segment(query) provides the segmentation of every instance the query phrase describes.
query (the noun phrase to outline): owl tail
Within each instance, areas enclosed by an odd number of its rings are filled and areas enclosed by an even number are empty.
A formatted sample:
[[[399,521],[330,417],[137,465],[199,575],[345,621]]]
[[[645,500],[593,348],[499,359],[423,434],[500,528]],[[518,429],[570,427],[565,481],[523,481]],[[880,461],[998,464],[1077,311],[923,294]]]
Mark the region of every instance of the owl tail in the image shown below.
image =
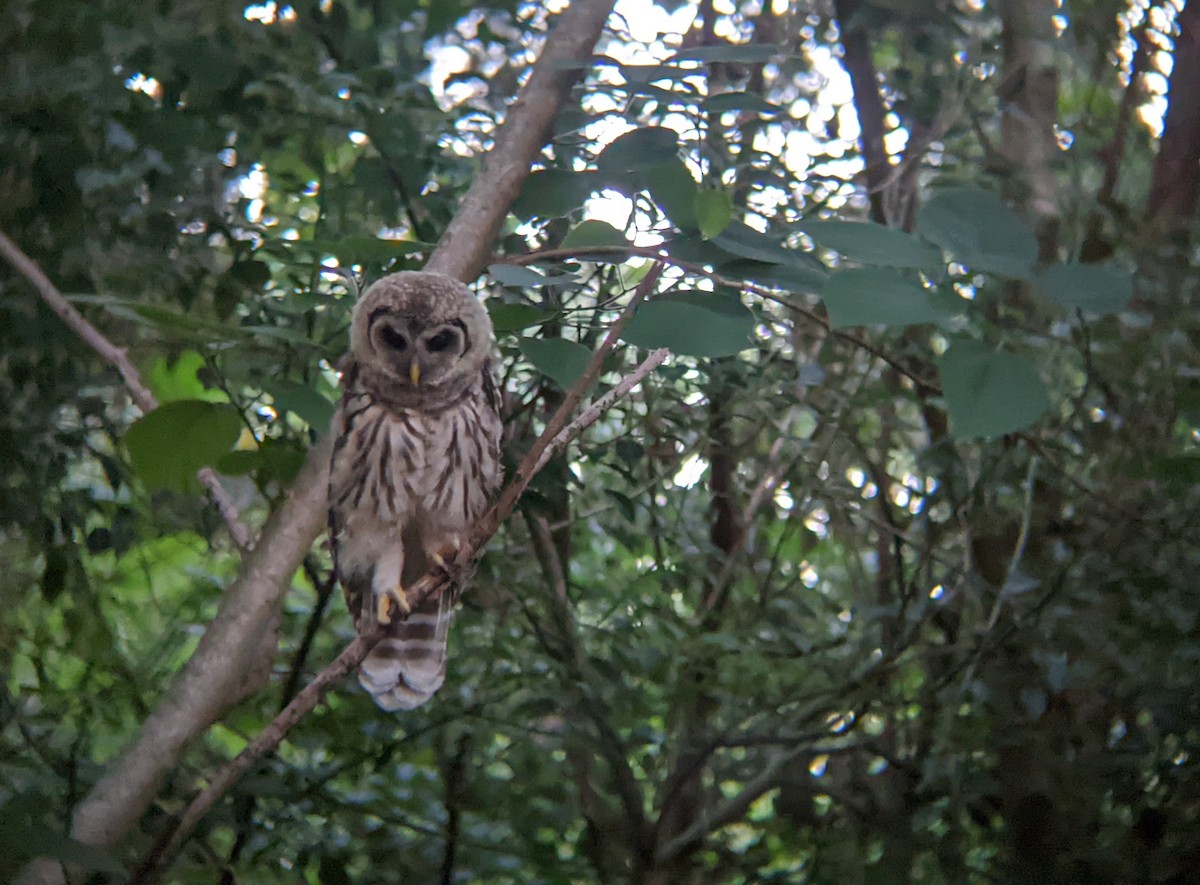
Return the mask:
[[[388,711],[413,709],[428,701],[444,682],[449,628],[454,614],[453,607],[445,602],[441,593],[435,598],[426,600],[404,620],[393,621],[385,635],[362,662],[359,669],[359,682],[380,707]]]

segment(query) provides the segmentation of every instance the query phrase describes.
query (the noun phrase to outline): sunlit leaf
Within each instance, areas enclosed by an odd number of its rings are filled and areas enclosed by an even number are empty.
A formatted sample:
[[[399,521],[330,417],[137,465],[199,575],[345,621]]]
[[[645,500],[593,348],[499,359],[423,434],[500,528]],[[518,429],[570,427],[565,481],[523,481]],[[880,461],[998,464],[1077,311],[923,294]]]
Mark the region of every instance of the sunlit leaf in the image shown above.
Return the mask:
[[[335,240],[325,239],[312,240],[304,245],[321,254],[334,255],[344,265],[368,263],[379,264],[417,252],[429,252],[434,247],[430,244],[411,240],[399,240],[361,236],[352,236]]]
[[[212,402],[225,402],[229,398],[219,390],[205,388],[196,373],[205,367],[205,363],[202,355],[194,350],[183,350],[172,363],[165,357],[156,358],[147,374],[148,385],[160,404],[183,399],[200,399]]]
[[[751,281],[759,284],[793,292],[814,293],[822,293],[829,275],[824,269],[813,266],[804,261],[805,256],[798,254],[788,263],[767,263],[742,259],[719,265],[722,276]]]
[[[1069,309],[1082,309],[1086,314],[1101,315],[1118,312],[1128,306],[1133,294],[1133,279],[1130,270],[1111,266],[1068,263],[1049,267],[1037,276],[1036,287],[1039,294]]]
[[[725,191],[715,190],[700,190],[694,196],[695,215],[701,235],[706,239],[711,239],[726,229],[732,218],[734,206],[732,198]]]
[[[1049,408],[1049,398],[1037,372],[1028,358],[1010,353],[994,351],[982,343],[971,339],[956,339],[948,350],[936,361],[955,436],[966,438],[976,437],[993,438],[1028,427]]]
[[[815,220],[802,222],[795,226],[810,236],[819,244],[840,253],[850,259],[864,264],[888,267],[915,268],[929,268],[943,263],[944,259],[939,249],[903,231],[884,227],[875,223]]]
[[[780,243],[779,238],[758,231],[739,221],[733,221],[718,235],[710,239],[713,244],[732,255],[753,260],[777,264],[790,262],[793,256]]]
[[[143,416],[130,427],[124,438],[135,472],[145,486],[151,489],[188,490],[195,487],[195,473],[203,467],[212,465],[235,444],[242,427],[240,416],[233,406],[197,400],[180,400],[165,404]]]
[[[505,264],[493,264],[488,267],[489,274],[501,285],[510,288],[532,288],[541,286],[546,284],[547,278],[543,273],[535,269],[517,265]]]
[[[585,247],[626,247],[630,244],[624,234],[607,222],[597,219],[590,219],[584,221],[567,233],[562,243],[562,247],[566,249]]]
[[[753,346],[754,316],[737,297],[723,293],[692,290],[665,294],[639,306],[622,336],[628,343],[647,348],[667,348],[680,355],[715,357],[732,355]]]
[[[544,339],[522,338],[518,344],[522,352],[538,370],[552,379],[565,389],[570,388],[584,372],[592,356],[592,352],[580,343],[559,338]]]
[[[991,272],[1011,277],[1026,278],[1030,275],[1037,256],[1037,242],[1031,229],[993,192],[963,187],[936,191],[918,213],[917,230],[921,235],[940,246],[956,260],[974,271]]]
[[[860,325],[908,325],[927,322],[936,322],[953,315],[955,304],[947,299],[940,298],[936,292],[925,288],[916,280],[895,271],[882,268],[852,268],[836,271],[826,281],[822,295],[832,324],[835,328]]]
[[[681,230],[696,230],[698,226],[695,201],[698,191],[698,186],[683,160],[674,155],[671,159],[646,172],[646,185],[655,201],[660,205],[670,220]]]

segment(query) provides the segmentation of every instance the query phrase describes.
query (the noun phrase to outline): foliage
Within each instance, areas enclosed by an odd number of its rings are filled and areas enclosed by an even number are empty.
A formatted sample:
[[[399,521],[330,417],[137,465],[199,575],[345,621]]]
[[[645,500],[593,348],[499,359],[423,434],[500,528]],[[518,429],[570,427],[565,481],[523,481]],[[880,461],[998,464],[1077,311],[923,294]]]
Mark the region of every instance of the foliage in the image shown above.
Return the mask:
[[[1195,381],[1198,272],[1187,260],[1187,227],[1170,240],[1141,225],[1153,139],[1134,125],[1118,191],[1099,200],[1104,156],[1122,112],[1120,80],[1102,60],[1124,44],[1112,3],[1077,6],[1058,47],[1058,116],[1075,141],[1052,160],[1060,216],[1049,232],[996,145],[1007,106],[1003,23],[993,10],[952,3],[930,17],[893,2],[859,8],[883,84],[897,213],[876,218],[856,180],[867,158],[835,48],[844,29],[821,4],[624,4],[518,200],[481,290],[496,328],[511,462],[528,447],[656,256],[667,262],[661,291],[637,310],[594,393],[607,391],[647,348],[669,347],[673,358],[541,476],[481,562],[455,627],[447,686],[425,707],[399,718],[381,713],[349,680],[207,818],[170,874],[173,881],[697,881],[1181,881],[1193,867],[1200,809],[1197,602],[1200,388]],[[140,368],[163,406],[139,416],[114,375],[68,334],[12,269],[0,269],[1,550],[9,568],[0,590],[0,873],[44,852],[107,876],[136,866],[180,807],[354,632],[330,588],[325,545],[316,545],[285,599],[270,688],[242,700],[188,751],[129,840],[105,852],[68,840],[71,811],[167,691],[237,570],[239,556],[193,480],[198,466],[215,466],[252,524],[274,511],[331,416],[351,305],[359,288],[389,270],[419,267],[473,176],[547,26],[541,5],[512,3],[94,4],[15,0],[0,15],[0,225]],[[1101,263],[1083,255],[1096,229],[1108,247]]]

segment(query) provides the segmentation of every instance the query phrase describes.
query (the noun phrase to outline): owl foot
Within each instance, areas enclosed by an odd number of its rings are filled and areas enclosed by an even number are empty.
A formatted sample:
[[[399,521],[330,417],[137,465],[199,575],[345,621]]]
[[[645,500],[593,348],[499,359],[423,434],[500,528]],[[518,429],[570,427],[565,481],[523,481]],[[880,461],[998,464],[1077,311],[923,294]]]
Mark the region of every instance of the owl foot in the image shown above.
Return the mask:
[[[455,563],[458,558],[459,552],[459,547],[455,544],[449,544],[436,551],[428,552],[429,560],[436,566],[449,574],[450,566]]]
[[[405,589],[399,584],[388,592],[378,597],[377,604],[377,619],[380,624],[389,624],[392,620],[390,611],[392,602],[395,602],[400,613],[407,614],[411,609]]]

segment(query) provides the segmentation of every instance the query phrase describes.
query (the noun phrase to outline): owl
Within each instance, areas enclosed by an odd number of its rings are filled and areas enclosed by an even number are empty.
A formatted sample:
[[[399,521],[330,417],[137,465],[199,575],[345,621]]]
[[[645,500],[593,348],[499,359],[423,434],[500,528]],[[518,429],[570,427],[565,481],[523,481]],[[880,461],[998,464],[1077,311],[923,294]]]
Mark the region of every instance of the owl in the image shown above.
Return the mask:
[[[453,554],[487,507],[501,480],[499,404],[489,364],[494,339],[490,319],[482,304],[463,283],[437,273],[403,272],[388,275],[371,286],[354,307],[350,332],[350,356],[343,377],[343,398],[333,420],[335,437],[329,481],[329,530],[335,571],[360,634],[382,623],[387,632],[359,667],[359,681],[380,707],[390,711],[414,708],[428,700],[444,681],[448,631],[455,603],[439,594],[410,611],[405,589]]]

